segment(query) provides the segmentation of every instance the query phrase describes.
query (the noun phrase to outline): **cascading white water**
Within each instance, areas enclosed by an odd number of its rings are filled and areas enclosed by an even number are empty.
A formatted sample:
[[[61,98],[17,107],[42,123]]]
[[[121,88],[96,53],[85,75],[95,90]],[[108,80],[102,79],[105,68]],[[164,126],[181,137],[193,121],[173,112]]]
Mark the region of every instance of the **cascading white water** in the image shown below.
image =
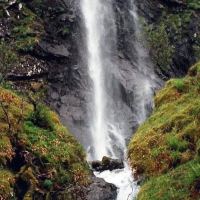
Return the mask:
[[[103,156],[108,156],[114,158],[118,158],[112,146],[113,142],[110,137],[110,134],[113,134],[116,139],[116,146],[121,148],[123,152],[126,147],[121,131],[117,128],[112,115],[112,106],[108,106],[108,95],[109,91],[106,90],[105,84],[109,82],[106,79],[106,73],[115,65],[112,61],[113,51],[115,51],[115,35],[116,29],[115,24],[114,13],[113,13],[111,1],[107,1],[95,0],[92,1],[88,0],[82,0],[81,5],[85,23],[86,28],[87,54],[87,61],[89,72],[90,77],[93,83],[92,91],[93,95],[93,112],[91,113],[93,116],[91,122],[91,133],[93,144],[89,147],[88,156],[88,160],[95,160],[93,159],[101,160]]]
[[[88,160],[101,160],[103,156],[108,156],[112,158],[117,158],[116,148],[120,148],[124,156],[126,153],[126,148],[125,139],[123,136],[123,132],[113,118],[112,104],[114,100],[108,99],[108,94],[109,92],[106,86],[106,73],[115,65],[113,61],[114,59],[113,53],[116,49],[115,36],[116,31],[114,15],[113,13],[111,0],[106,1],[98,0],[81,0],[81,7],[86,29],[87,63],[90,77],[93,83],[92,91],[93,95],[93,101],[91,127],[91,135],[93,140],[90,151],[88,151]],[[139,188],[134,181],[131,170],[126,162],[125,157],[124,160],[125,168],[121,170],[107,171],[100,173],[95,173],[96,176],[104,178],[107,182],[114,183],[119,188],[117,200],[131,200],[137,195]],[[147,99],[152,99],[152,91],[148,79],[142,80],[142,84],[138,84],[135,91],[135,100],[136,114],[138,117],[138,124],[141,124],[147,117],[145,105],[149,103]],[[138,51],[138,55],[139,71],[145,76],[147,74],[145,66],[145,62],[142,58],[146,56],[146,53],[142,50],[140,45],[136,43],[135,47]],[[139,30],[137,25],[135,8],[133,7],[130,12],[133,16],[133,26],[135,26],[135,34],[137,35]],[[134,2],[130,0],[133,5],[134,6]],[[114,138],[114,143],[111,139]]]
[[[104,32],[103,34],[104,28],[103,23],[104,19],[103,8],[102,4],[97,0],[82,0],[82,9],[85,20],[85,23],[87,31],[87,37],[88,61],[89,73],[91,78],[93,81],[93,89],[92,87],[93,93],[94,102],[93,111],[93,120],[91,128],[93,142],[98,141],[95,145],[95,148],[93,154],[95,155],[90,155],[91,159],[101,159],[105,155],[107,155],[106,148],[106,139],[104,127],[104,123],[105,117],[104,118],[105,101],[103,91],[104,93],[104,86],[103,65],[102,60],[101,44],[103,39]],[[98,150],[101,149],[101,151]]]

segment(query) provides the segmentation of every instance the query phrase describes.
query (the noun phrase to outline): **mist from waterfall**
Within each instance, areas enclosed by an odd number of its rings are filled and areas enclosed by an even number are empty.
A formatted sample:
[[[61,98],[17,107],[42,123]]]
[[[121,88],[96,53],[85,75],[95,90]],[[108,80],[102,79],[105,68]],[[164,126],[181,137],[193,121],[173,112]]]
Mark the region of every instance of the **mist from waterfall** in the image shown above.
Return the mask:
[[[87,160],[101,160],[103,156],[114,158],[124,159],[125,168],[121,170],[105,171],[101,173],[95,172],[96,176],[104,178],[107,182],[114,183],[119,188],[117,200],[131,200],[137,195],[139,188],[134,180],[131,170],[126,162],[126,144],[123,135],[122,125],[118,122],[123,120],[121,119],[117,121],[115,119],[115,103],[120,108],[120,94],[118,95],[119,88],[112,77],[112,68],[115,67],[116,43],[116,29],[114,13],[112,5],[112,0],[105,1],[99,0],[81,0],[81,7],[85,26],[86,44],[87,53],[85,53],[89,73],[92,83],[91,91],[93,98],[90,124],[91,130],[92,144],[88,147],[87,156]],[[152,111],[153,103],[153,92],[152,85],[150,80],[154,81],[154,75],[149,71],[153,69],[147,64],[148,54],[143,48],[143,47],[139,40],[139,35],[140,29],[137,20],[137,15],[133,0],[130,0],[130,13],[133,17],[133,25],[135,28],[135,34],[136,40],[133,47],[137,52],[137,66],[138,74],[133,75],[133,77],[143,77],[138,83],[134,83],[135,87],[134,92],[134,102],[133,109],[137,117],[138,124],[142,124],[148,117],[147,109],[148,105]]]
[[[142,36],[141,28],[142,28],[139,23],[139,19],[137,13],[137,8],[136,8],[134,0],[130,0],[130,6],[131,4],[130,13],[133,17],[133,19],[135,30],[135,40],[134,44],[135,48],[137,51],[137,68],[139,71],[143,76],[142,80],[136,87],[135,92],[134,90],[135,95],[135,99],[134,103],[138,106],[137,107],[135,111],[138,119],[138,123],[141,125],[149,116],[149,111],[148,113],[149,108],[151,110],[154,106],[153,99],[155,91],[154,87],[156,78],[155,77],[153,66],[150,59],[149,60],[149,55],[144,37],[145,36]]]

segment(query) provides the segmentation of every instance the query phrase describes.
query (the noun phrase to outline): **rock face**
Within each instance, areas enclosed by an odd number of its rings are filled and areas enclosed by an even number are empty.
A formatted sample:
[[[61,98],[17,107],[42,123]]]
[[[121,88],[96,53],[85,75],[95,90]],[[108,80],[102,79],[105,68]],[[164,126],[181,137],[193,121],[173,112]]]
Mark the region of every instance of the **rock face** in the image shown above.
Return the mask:
[[[96,177],[92,175],[88,177],[88,180],[90,180],[91,184],[90,183],[87,187],[78,185],[74,186],[67,190],[67,192],[68,196],[63,197],[59,198],[59,194],[55,195],[56,200],[65,198],[63,199],[84,200],[116,200],[117,194],[117,187],[113,184],[105,182],[105,180],[101,178]]]
[[[89,127],[90,115],[88,114],[92,108],[91,80],[88,75],[88,72],[85,55],[85,45],[84,41],[85,35],[85,29],[80,10],[79,3],[75,4],[71,3],[69,7],[72,11],[77,10],[73,14],[73,22],[70,22],[71,26],[70,30],[73,29],[72,36],[76,32],[76,37],[70,37],[71,41],[66,40],[59,43],[60,49],[63,49],[63,45],[67,46],[67,54],[63,59],[63,53],[60,53],[59,62],[52,62],[48,77],[51,86],[47,94],[47,101],[53,109],[57,111],[63,124],[65,124],[68,128],[82,143],[86,150],[89,145],[90,147],[90,131]],[[119,91],[111,91],[107,92],[108,98],[110,102],[114,101],[116,105],[114,113],[106,113],[109,115],[114,115],[116,118],[116,123],[120,124],[122,130],[124,130],[124,136],[127,142],[130,140],[132,134],[137,128],[139,124],[138,123],[135,111],[137,109],[135,106],[135,97],[134,90],[141,82],[145,75],[140,73],[135,67],[138,63],[134,61],[138,58],[138,54],[134,46],[135,37],[134,34],[134,26],[130,26],[130,23],[133,23],[133,17],[128,11],[130,7],[130,1],[127,0],[122,2],[118,1],[113,3],[114,9],[116,13],[117,35],[117,49],[114,53],[115,61],[115,67],[112,71],[107,73],[107,81],[106,86],[111,88],[114,85],[118,87]],[[49,50],[49,44],[41,48],[44,50],[53,58],[58,57],[56,54],[62,50],[60,50],[53,53],[53,50],[58,48],[58,44],[50,44],[55,46]],[[118,146],[113,142],[114,148],[121,159],[123,156],[123,152],[121,152]],[[158,80],[157,84],[152,86],[155,90],[155,92],[161,87],[162,83]],[[152,106],[147,103],[146,107],[149,108],[149,115],[152,110]],[[109,132],[109,137],[114,141],[114,137],[112,131]],[[132,80],[137,80],[136,85]],[[148,98],[144,100],[148,102]],[[41,47],[41,43],[38,45]]]

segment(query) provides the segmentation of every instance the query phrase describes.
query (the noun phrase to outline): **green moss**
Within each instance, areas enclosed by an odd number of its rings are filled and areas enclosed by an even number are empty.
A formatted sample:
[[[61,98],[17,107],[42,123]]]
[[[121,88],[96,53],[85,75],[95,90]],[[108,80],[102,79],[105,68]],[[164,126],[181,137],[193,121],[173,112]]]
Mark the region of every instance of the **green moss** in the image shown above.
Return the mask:
[[[172,170],[165,174],[155,178],[153,178],[144,182],[138,195],[137,200],[167,200],[171,199],[176,200],[182,200],[195,199],[191,196],[197,197],[196,200],[199,196],[198,192],[198,188],[195,192],[195,183],[200,177],[200,168],[199,161],[195,159],[191,161]]]
[[[176,31],[182,26],[182,22],[180,16],[177,14],[169,14],[166,20],[166,22],[170,23],[172,26]]]
[[[15,183],[14,175],[10,172],[6,170],[5,170],[2,168],[0,168],[0,195],[1,198],[6,199],[6,197],[12,196],[13,192],[14,194],[13,187]]]
[[[194,10],[199,9],[200,9],[200,4],[199,0],[188,0],[187,7],[192,9],[196,9]]]
[[[50,109],[46,106],[40,103],[38,103],[35,108],[35,110],[30,113],[30,117],[29,118],[33,123],[34,124],[29,123],[30,127],[34,127],[33,128],[36,126],[47,129],[52,130],[54,129],[54,125],[51,115]]]
[[[53,182],[51,180],[47,179],[45,179],[45,181],[43,183],[43,187],[47,189],[49,189],[53,186]]]
[[[177,173],[179,169],[182,169],[182,166],[191,166],[187,163],[192,163],[193,168],[192,171],[200,166],[191,160],[195,160],[200,154],[199,142],[200,134],[200,96],[199,83],[200,77],[200,63],[198,63],[190,68],[187,76],[182,79],[173,79],[168,81],[163,89],[159,91],[155,98],[155,108],[152,116],[142,125],[138,129],[128,147],[128,155],[130,164],[136,171],[137,176],[141,175],[149,179],[149,182],[144,186],[142,186],[138,199],[185,199],[189,198],[188,194],[189,194],[188,188],[194,179],[191,180],[184,188],[183,194],[181,194],[172,188],[180,184],[181,180],[179,179],[173,179],[172,182],[167,182],[161,187],[160,182],[166,179],[172,168]],[[169,194],[165,193],[167,185],[169,183]],[[197,175],[194,180],[198,182],[199,175]],[[187,174],[182,175],[186,178]],[[166,173],[168,175],[162,175]]]
[[[13,157],[15,154],[12,148],[12,147],[9,137],[8,137],[3,134],[5,134],[4,132],[0,138],[0,165],[6,165],[8,159],[9,160],[11,161]]]
[[[175,79],[173,82],[175,88],[179,91],[181,91],[184,85],[183,80],[181,79]]]

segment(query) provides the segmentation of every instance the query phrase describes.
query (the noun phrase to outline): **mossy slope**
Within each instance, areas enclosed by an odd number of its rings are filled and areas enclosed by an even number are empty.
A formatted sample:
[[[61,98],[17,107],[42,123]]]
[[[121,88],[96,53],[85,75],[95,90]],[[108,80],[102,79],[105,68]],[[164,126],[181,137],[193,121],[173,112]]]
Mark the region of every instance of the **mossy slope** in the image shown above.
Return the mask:
[[[153,115],[141,126],[135,134],[128,147],[128,157],[131,165],[136,171],[136,175],[145,177],[150,180],[144,183],[138,196],[138,199],[191,199],[200,197],[199,187],[200,181],[200,167],[199,163],[200,145],[200,63],[198,63],[190,69],[187,76],[182,79],[172,79],[167,82],[165,88],[158,93],[155,98],[155,107]]]
[[[65,127],[60,124],[58,117],[55,113],[51,112],[48,108],[41,104],[37,104],[35,107],[27,103],[18,96],[0,87],[0,100],[1,104],[0,109],[0,197],[4,199],[47,199],[56,194],[52,199],[63,199],[67,198],[67,190],[76,184],[77,185],[87,184],[86,175],[90,172],[86,161],[86,156],[82,147],[74,137],[69,133]]]

